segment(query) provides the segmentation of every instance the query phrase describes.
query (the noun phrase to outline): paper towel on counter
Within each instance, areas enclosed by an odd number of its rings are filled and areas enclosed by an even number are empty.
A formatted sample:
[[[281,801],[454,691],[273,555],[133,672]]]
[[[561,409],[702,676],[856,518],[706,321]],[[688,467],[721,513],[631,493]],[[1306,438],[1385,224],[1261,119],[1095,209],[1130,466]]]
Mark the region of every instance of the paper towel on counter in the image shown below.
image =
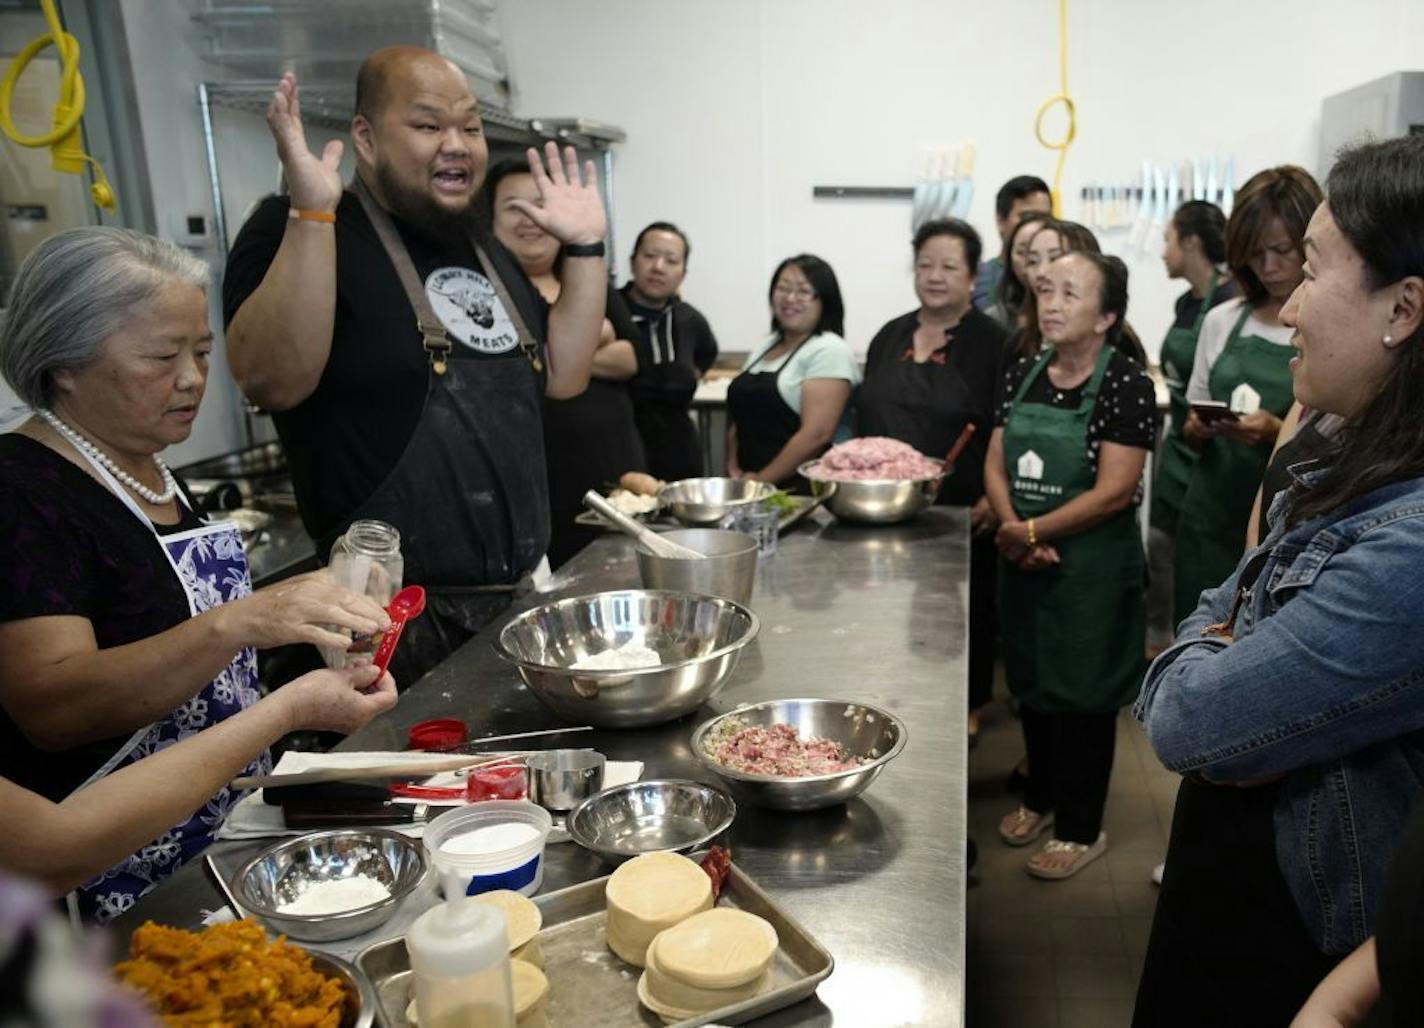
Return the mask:
[[[263,803],[262,790],[255,790],[234,806],[215,837],[221,841],[304,835],[312,829],[289,829],[284,825],[282,808]],[[284,774],[323,769],[366,766],[377,763],[419,763],[430,759],[433,754],[421,752],[347,752],[317,753],[290,751],[283,753],[272,773]],[[637,761],[608,761],[605,767],[603,788],[608,788],[640,780],[644,764]],[[464,779],[451,772],[444,772],[431,777],[420,783],[438,787],[463,784]],[[412,805],[424,803],[432,807],[463,806],[463,800],[427,801],[395,797],[394,802]],[[422,837],[424,824],[405,823],[386,826],[414,838]]]

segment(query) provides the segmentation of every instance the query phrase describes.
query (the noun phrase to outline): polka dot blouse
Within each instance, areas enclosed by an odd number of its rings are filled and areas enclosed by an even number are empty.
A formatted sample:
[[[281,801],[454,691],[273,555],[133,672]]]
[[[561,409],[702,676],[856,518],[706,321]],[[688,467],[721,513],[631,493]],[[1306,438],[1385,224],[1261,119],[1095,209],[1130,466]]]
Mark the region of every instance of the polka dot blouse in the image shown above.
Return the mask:
[[[1133,360],[1115,351],[1110,359],[1087,429],[1087,456],[1096,473],[1099,449],[1103,441],[1153,450],[1158,422],[1154,387],[1146,372]],[[1021,402],[1046,404],[1062,408],[1078,408],[1088,381],[1075,388],[1061,390],[1054,386],[1046,370],[1035,381]],[[1032,369],[1037,358],[1020,358],[1008,366],[996,407],[995,425],[1000,428],[1004,425],[1016,394],[1024,378]]]

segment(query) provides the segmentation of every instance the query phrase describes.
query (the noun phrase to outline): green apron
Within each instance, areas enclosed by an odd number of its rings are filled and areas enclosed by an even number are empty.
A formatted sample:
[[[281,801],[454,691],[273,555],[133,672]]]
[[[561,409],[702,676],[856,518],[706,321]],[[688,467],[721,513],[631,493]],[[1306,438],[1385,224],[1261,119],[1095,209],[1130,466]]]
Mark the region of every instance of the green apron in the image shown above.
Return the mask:
[[[1175,549],[1175,621],[1179,623],[1196,609],[1202,591],[1216,587],[1231,575],[1244,553],[1247,528],[1254,499],[1270,457],[1272,445],[1251,446],[1219,436],[1207,441],[1200,454],[1180,510]],[[1294,350],[1256,335],[1241,335],[1241,330],[1252,309],[1245,302],[1224,349],[1211,368],[1208,386],[1212,400],[1231,403],[1232,393],[1244,383],[1259,393],[1261,409],[1283,419],[1294,400],[1290,362]]]
[[[1006,560],[1000,559],[1000,606],[1007,681],[1013,693],[1030,708],[1042,712],[1110,712],[1135,700],[1145,671],[1144,561],[1135,507],[1131,507],[1078,534],[1052,541],[1062,560],[1056,568],[1025,572]],[[1097,476],[1087,456],[1087,429],[1112,351],[1105,346],[1076,410],[1022,402],[1027,390],[1048,365],[1053,350],[1046,352],[1019,387],[1004,428],[1003,447],[1013,506],[1021,518],[1041,517],[1093,487]]]
[[[1150,521],[1153,526],[1175,536],[1180,509],[1197,459],[1197,452],[1184,437],[1183,430],[1190,408],[1186,393],[1193,366],[1200,331],[1218,283],[1218,274],[1214,271],[1194,323],[1190,328],[1174,327],[1168,330],[1161,348],[1160,361],[1170,399],[1170,426],[1162,441],[1154,474]]]

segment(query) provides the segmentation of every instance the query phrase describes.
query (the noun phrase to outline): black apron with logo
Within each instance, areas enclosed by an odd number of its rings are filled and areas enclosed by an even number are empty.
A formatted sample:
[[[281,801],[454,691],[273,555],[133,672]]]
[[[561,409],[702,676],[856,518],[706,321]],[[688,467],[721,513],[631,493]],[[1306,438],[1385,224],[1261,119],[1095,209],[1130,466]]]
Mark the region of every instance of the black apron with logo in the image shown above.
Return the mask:
[[[541,415],[543,374],[538,347],[484,248],[471,236],[471,244],[520,337],[520,346],[505,357],[447,360],[452,343],[426,297],[419,276],[390,218],[357,178],[352,187],[376,231],[412,304],[416,333],[430,355],[427,392],[419,422],[398,462],[382,483],[352,514],[350,519],[379,519],[400,530],[406,582],[427,588],[426,613],[408,624],[391,668],[403,688],[410,685],[507,608],[517,583],[540,562],[549,541],[549,507]]]
[[[744,473],[759,472],[773,461],[801,426],[801,415],[789,406],[779,393],[778,382],[780,375],[790,363],[795,354],[809,339],[803,341],[786,354],[777,370],[759,372],[752,370],[765,359],[766,352],[761,355],[729,385],[727,397],[728,413],[737,431],[737,463]],[[802,481],[794,474],[776,484],[781,489],[792,489]]]

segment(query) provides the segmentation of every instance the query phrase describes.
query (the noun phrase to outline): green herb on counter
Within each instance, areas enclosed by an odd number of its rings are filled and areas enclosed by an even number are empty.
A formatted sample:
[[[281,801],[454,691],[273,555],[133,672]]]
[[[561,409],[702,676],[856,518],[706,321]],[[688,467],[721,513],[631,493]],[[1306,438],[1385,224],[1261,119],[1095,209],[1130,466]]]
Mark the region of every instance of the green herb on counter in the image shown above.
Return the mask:
[[[798,502],[785,490],[778,490],[766,498],[763,502],[777,510],[782,515],[793,513],[798,509]]]

